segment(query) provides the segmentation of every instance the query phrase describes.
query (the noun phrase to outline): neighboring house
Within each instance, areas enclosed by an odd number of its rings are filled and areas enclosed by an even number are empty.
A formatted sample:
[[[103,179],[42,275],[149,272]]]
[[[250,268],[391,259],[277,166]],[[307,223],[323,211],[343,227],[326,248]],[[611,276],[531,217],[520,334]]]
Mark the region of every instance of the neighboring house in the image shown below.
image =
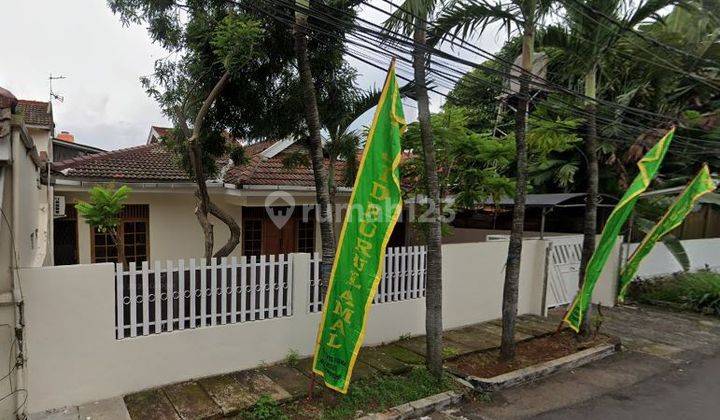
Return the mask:
[[[15,111],[16,119],[21,120],[29,137],[37,151],[41,162],[39,172],[46,172],[48,162],[52,161],[53,153],[53,141],[55,130],[52,102],[18,99]],[[53,194],[52,187],[42,183],[38,188],[40,193],[39,205],[45,225],[42,230],[42,240],[52,244],[52,208]],[[45,265],[52,265],[52,247],[50,246],[45,254]]]
[[[75,136],[66,131],[61,131],[52,141],[52,161],[57,162],[87,155],[99,153],[105,150],[98,148],[92,146],[80,144],[75,141]]]
[[[171,133],[172,129],[167,127],[151,126],[150,130],[146,144],[152,144],[161,142],[163,138],[168,136]]]
[[[49,105],[37,106],[35,101],[19,101],[7,90],[0,88],[0,324],[8,328],[0,328],[0,359],[23,362],[25,357],[17,353],[24,350],[24,311],[21,283],[16,267],[41,267],[48,253],[48,190],[41,182],[41,171],[45,163],[41,158],[38,145],[45,148],[46,154],[53,125],[50,111],[48,118]],[[1,381],[0,390],[4,395],[10,395],[9,382],[17,388],[24,389],[24,367],[21,363],[17,369],[13,368],[8,375],[11,381]],[[0,418],[15,418],[17,399],[7,398],[0,402]]]
[[[583,233],[585,202],[586,193],[552,193],[550,194],[528,194],[526,202],[526,210],[524,227],[526,236],[531,237],[549,235],[573,233]],[[489,200],[479,209],[459,210],[452,224],[455,233],[446,238],[445,243],[480,241],[486,240],[488,235],[508,233],[511,228],[514,199],[510,197],[504,197],[497,204]],[[601,231],[612,209],[617,203],[617,199],[611,196],[601,194],[598,210],[597,227]]]
[[[55,126],[53,116],[52,104],[49,102],[19,99],[17,106],[16,113],[23,118],[26,128],[33,140],[40,156],[45,160],[52,156],[54,132]]]
[[[129,261],[199,258],[203,255],[203,234],[194,213],[196,186],[187,173],[177,162],[176,156],[157,140],[167,132],[153,126],[146,145],[88,155],[53,163],[50,181],[54,188],[56,197],[63,197],[65,204],[65,217],[55,219],[55,265],[115,261],[116,251],[106,235],[91,231],[88,225],[78,218],[73,205],[80,200],[87,199],[87,192],[93,185],[124,184],[133,189],[122,216],[123,222],[121,227],[125,240],[126,254]],[[242,239],[232,256],[309,252],[320,249],[319,228],[314,216],[315,195],[313,173],[309,166],[288,167],[284,159],[291,154],[305,153],[304,147],[288,140],[258,142],[245,147],[248,163],[236,166],[224,158],[217,163],[221,170],[216,180],[208,181],[209,192],[213,201],[233,216],[242,229]],[[348,202],[350,189],[344,175],[344,163],[340,162],[336,169],[337,203]],[[211,217],[215,230],[216,249],[223,245],[230,234],[224,224]],[[285,199],[295,202],[294,212],[285,216],[288,204]],[[286,222],[278,228],[272,219]],[[266,204],[271,206],[273,218],[265,208]]]

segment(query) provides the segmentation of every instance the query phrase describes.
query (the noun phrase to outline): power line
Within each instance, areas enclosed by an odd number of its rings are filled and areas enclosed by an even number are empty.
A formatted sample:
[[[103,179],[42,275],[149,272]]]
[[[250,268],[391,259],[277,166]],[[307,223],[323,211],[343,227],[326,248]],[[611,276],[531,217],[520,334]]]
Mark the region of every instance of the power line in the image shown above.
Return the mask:
[[[286,7],[287,9],[300,11],[320,21],[337,27],[338,25],[328,20],[326,13],[324,18],[317,16],[318,11],[316,9],[300,8],[295,4],[282,3],[282,0],[271,0],[269,3]],[[406,57],[400,56],[393,54],[382,48],[372,46],[355,41],[349,43],[351,43],[361,48],[370,49],[373,53],[382,55],[399,57],[399,61],[412,62]],[[634,134],[643,133],[650,127],[634,126],[611,120],[605,120],[610,122],[607,126],[623,126],[627,130],[633,130]],[[267,10],[259,10],[264,14],[281,21],[291,26],[297,24],[291,16],[283,18]],[[385,67],[374,66],[371,59],[366,56],[363,58],[356,52],[347,54],[365,63],[384,71]],[[369,31],[354,23],[351,28],[359,29],[364,29],[365,33],[377,37],[379,44],[381,39],[385,39],[387,34]],[[429,66],[428,71],[434,73],[451,82],[456,83],[457,79],[452,78],[445,72],[441,72]],[[401,41],[401,44],[408,45],[414,45],[411,41],[407,41],[401,34],[394,33],[393,36]],[[347,39],[329,31],[323,31],[327,35],[341,38],[347,42]],[[318,32],[323,32],[322,28],[312,27],[306,27],[305,29]],[[464,64],[472,67],[478,64],[464,60]],[[445,58],[456,59],[455,57],[443,52],[442,56]],[[587,114],[585,110],[576,106],[569,104],[580,112]],[[683,146],[697,148],[700,146],[690,143],[688,143]],[[408,54],[408,50],[396,49],[396,52]],[[429,90],[447,97],[447,95],[431,88]],[[465,75],[454,67],[450,67],[450,69],[463,75]],[[614,144],[622,143],[624,141],[613,139]],[[494,87],[502,91],[505,87],[494,85]],[[343,27],[347,29],[348,25],[343,22]],[[478,79],[486,83],[492,83],[482,79]],[[629,142],[625,141],[624,144],[632,144],[632,141]],[[675,144],[683,145],[681,140]],[[321,42],[324,40],[314,37]],[[337,21],[339,19],[333,17],[332,19]],[[387,48],[387,43],[382,45]],[[411,80],[408,78],[402,78],[405,80]],[[366,43],[370,41],[365,38]],[[312,36],[312,32],[308,35]]]
[[[705,62],[711,65],[717,65],[718,63],[706,59],[702,57],[699,57],[653,38],[619,22],[615,19],[604,12],[593,7],[578,0],[568,0],[583,8],[588,9],[593,12],[596,13],[615,26],[617,26],[621,31],[628,32],[636,36],[646,42],[653,45],[686,57]]]

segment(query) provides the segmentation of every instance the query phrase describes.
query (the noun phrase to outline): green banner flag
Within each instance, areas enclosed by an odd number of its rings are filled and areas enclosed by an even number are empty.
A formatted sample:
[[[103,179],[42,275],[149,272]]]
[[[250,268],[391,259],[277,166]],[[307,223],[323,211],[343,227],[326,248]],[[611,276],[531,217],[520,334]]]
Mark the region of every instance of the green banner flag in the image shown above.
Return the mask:
[[[623,302],[629,285],[637,272],[641,262],[650,252],[657,241],[680,225],[688,214],[694,207],[698,199],[705,194],[713,191],[716,187],[710,175],[708,166],[705,164],[698,174],[677,198],[670,208],[666,212],[660,220],[645,237],[638,247],[635,249],[628,262],[621,272],[620,281],[619,301]]]
[[[340,236],[323,309],[323,314],[317,337],[313,367],[313,371],[324,378],[325,384],[330,388],[343,393],[347,391],[355,362],[364,338],[366,320],[383,271],[383,263],[387,243],[402,209],[399,169],[401,154],[400,137],[406,126],[403,109],[395,74],[394,60],[390,67],[367,139]]]
[[[648,186],[657,173],[674,135],[674,127],[637,163],[640,172],[636,177],[610,215],[602,232],[600,240],[596,249],[589,261],[586,269],[582,288],[575,297],[563,320],[574,331],[579,332],[584,317],[591,302],[594,287],[613,248],[624,224],[630,215],[640,195]]]

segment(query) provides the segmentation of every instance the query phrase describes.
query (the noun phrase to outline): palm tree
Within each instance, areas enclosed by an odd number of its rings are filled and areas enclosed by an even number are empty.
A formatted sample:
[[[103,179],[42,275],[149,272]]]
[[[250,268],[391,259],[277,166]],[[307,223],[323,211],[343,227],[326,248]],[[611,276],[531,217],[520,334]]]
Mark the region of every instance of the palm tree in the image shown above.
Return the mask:
[[[350,126],[363,114],[377,105],[381,95],[381,91],[374,89],[364,91],[353,87],[343,94],[337,95],[337,100],[332,102],[332,108],[327,110],[322,117],[323,126],[328,132],[325,150],[329,160],[328,173],[328,181],[331,204],[334,204],[337,190],[335,183],[335,172],[337,160],[342,159],[346,162],[345,180],[349,184],[353,182],[357,168],[357,155],[361,140],[361,136],[358,130],[350,130]]]
[[[597,138],[596,103],[598,88],[598,73],[602,70],[603,60],[621,36],[625,28],[631,28],[652,16],[656,16],[660,9],[675,3],[675,0],[647,0],[634,9],[626,10],[626,2],[619,0],[560,0],[566,11],[565,18],[567,26],[553,26],[546,29],[542,36],[542,45],[558,48],[563,51],[563,60],[575,78],[583,80],[584,94],[587,98],[585,105],[586,117],[586,130],[584,138],[585,156],[587,160],[587,191],[583,235],[583,246],[579,276],[579,286],[582,287],[588,262],[595,249],[597,222],[597,211],[599,187],[598,144]],[[589,338],[590,330],[589,325],[590,317],[585,314],[581,328],[581,336]],[[614,20],[617,24],[610,22]]]
[[[321,125],[315,88],[307,48],[307,32],[308,22],[307,15],[301,11],[309,9],[310,5],[309,0],[296,0],[296,4],[299,10],[295,12],[294,36],[295,40],[294,46],[298,64],[298,70],[300,78],[308,132],[308,143],[309,153],[314,175],[316,194],[320,212],[320,224],[322,247],[322,258],[320,270],[321,274],[321,290],[325,290],[331,273],[335,250],[335,239],[327,170],[324,163],[321,129]]]
[[[442,2],[437,0],[405,0],[385,23],[387,30],[398,31],[413,37],[412,62],[413,60],[415,97],[418,105],[418,119],[420,127],[427,195],[432,211],[426,236],[427,244],[426,322],[426,364],[431,374],[438,378],[442,378],[442,269],[440,201],[435,148],[430,120],[430,113],[426,74],[426,66],[429,60],[427,41],[427,29],[428,20],[432,19],[435,9]]]
[[[511,234],[509,244],[503,293],[502,316],[502,335],[500,356],[504,360],[512,360],[515,355],[515,344],[514,339],[517,310],[519,279],[527,188],[528,169],[526,136],[530,77],[533,66],[533,53],[536,22],[546,14],[552,2],[548,0],[514,0],[492,3],[487,0],[471,0],[460,2],[454,2],[443,12],[438,20],[436,29],[439,37],[462,34],[463,38],[478,29],[484,30],[488,24],[499,22],[509,31],[519,31],[522,36],[522,72],[519,91],[517,95],[517,109],[515,119],[516,165],[516,187]]]

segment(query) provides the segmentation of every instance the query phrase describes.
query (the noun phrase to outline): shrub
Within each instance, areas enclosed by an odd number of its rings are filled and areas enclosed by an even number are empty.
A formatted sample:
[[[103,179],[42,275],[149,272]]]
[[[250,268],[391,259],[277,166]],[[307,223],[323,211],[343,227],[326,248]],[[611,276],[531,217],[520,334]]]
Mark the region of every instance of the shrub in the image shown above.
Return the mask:
[[[257,402],[244,416],[247,420],[283,420],[288,419],[279,404],[268,395],[262,395]]]
[[[701,270],[693,273],[681,273],[671,276],[647,281],[642,283],[635,288],[635,297],[638,301],[652,304],[660,302],[669,303],[682,308],[720,316],[720,274],[705,270]]]

